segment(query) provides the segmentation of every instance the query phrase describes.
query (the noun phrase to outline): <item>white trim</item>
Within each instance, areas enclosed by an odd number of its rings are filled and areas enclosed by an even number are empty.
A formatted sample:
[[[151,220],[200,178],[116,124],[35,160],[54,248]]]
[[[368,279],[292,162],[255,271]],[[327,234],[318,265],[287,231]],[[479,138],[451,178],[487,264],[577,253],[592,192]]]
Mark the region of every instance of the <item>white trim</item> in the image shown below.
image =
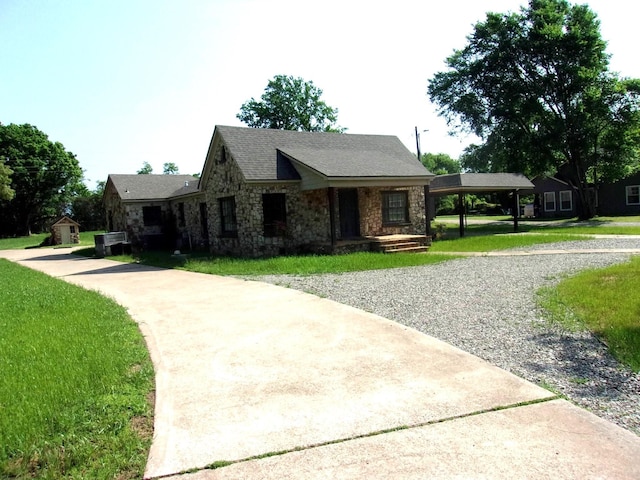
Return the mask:
[[[626,205],[640,205],[640,185],[629,185],[625,187],[625,193]],[[633,196],[638,196],[638,201],[636,202],[630,202],[629,199]],[[632,193],[632,189],[636,189],[636,193]]]
[[[556,196],[554,191],[550,191],[552,192],[544,192],[543,195],[543,203],[544,211],[547,212],[552,212],[556,211]],[[547,195],[551,195],[553,199],[553,208],[551,209],[547,208]]]
[[[573,206],[572,193],[569,189],[564,191],[560,191],[559,193],[559,197],[560,211],[569,211],[573,210]],[[568,194],[569,206],[569,208],[563,208],[563,194]]]

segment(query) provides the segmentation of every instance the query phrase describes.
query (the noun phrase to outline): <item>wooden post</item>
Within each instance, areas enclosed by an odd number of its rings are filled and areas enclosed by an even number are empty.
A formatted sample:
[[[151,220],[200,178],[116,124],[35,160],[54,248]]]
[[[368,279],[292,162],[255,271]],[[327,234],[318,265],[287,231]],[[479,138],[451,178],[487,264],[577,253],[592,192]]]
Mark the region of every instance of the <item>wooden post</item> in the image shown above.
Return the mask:
[[[459,236],[462,238],[464,235],[464,211],[465,207],[464,205],[465,197],[464,193],[460,192],[458,196],[459,202]]]
[[[431,236],[431,230],[429,210],[429,206],[430,200],[429,193],[430,189],[428,184],[424,186],[424,193],[425,209],[426,229],[425,227],[426,234],[427,236]]]
[[[335,227],[336,223],[335,214],[335,198],[334,187],[328,187],[329,214],[330,224],[330,228],[331,248],[333,252],[336,242],[336,236]]]
[[[513,190],[513,204],[514,212],[513,216],[514,228],[514,233],[518,233],[518,221],[520,208],[519,201],[519,195],[517,190]]]

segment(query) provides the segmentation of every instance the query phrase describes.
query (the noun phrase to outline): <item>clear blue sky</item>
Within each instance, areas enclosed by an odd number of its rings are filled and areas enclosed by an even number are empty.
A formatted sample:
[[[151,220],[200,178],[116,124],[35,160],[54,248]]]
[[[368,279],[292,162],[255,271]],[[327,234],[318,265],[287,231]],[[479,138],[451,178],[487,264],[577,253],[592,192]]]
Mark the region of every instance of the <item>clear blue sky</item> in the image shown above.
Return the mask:
[[[518,0],[452,0],[437,2],[422,0],[325,0],[319,1],[273,0],[0,0],[0,123],[31,123],[76,154],[90,188],[111,173],[135,173],[146,160],[160,174],[165,161],[177,164],[181,173],[200,173],[215,125],[243,125],[235,118],[243,101],[260,97],[269,79],[278,74],[301,76],[323,90],[323,100],[339,110],[338,123],[352,133],[397,135],[411,151],[415,151],[414,126],[427,131],[421,135],[422,152],[444,152],[456,157],[473,138],[449,138],[444,120],[438,117],[426,94],[428,80],[444,67],[444,60],[454,49],[463,47],[474,23],[484,19],[486,11],[517,11],[525,2]],[[640,77],[636,35],[640,2],[625,0],[586,0],[600,18],[602,35],[609,43],[612,70],[629,77]]]

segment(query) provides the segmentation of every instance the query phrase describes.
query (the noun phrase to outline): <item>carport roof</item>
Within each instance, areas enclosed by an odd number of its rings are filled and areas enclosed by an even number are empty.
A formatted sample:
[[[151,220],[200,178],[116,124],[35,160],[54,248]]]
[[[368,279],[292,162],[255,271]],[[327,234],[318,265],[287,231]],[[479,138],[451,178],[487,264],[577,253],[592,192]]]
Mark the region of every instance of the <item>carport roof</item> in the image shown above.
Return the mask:
[[[530,180],[521,174],[513,173],[463,173],[457,174],[437,175],[432,181],[430,185],[430,193],[440,195],[460,193],[472,193],[519,190],[530,189],[534,187]]]

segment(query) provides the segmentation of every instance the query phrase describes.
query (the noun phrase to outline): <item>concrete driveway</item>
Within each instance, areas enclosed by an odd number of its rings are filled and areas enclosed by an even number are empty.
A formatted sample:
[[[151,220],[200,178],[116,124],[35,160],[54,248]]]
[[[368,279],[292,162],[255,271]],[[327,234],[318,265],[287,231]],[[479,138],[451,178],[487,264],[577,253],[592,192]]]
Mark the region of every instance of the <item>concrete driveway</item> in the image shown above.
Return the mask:
[[[256,478],[264,479],[407,478],[640,478],[640,437],[574,406],[555,395],[449,345],[378,316],[305,293],[262,283],[74,256],[69,249],[0,250],[0,256],[83,287],[99,291],[127,307],[145,336],[156,371],[155,433],[144,478],[219,479]]]

